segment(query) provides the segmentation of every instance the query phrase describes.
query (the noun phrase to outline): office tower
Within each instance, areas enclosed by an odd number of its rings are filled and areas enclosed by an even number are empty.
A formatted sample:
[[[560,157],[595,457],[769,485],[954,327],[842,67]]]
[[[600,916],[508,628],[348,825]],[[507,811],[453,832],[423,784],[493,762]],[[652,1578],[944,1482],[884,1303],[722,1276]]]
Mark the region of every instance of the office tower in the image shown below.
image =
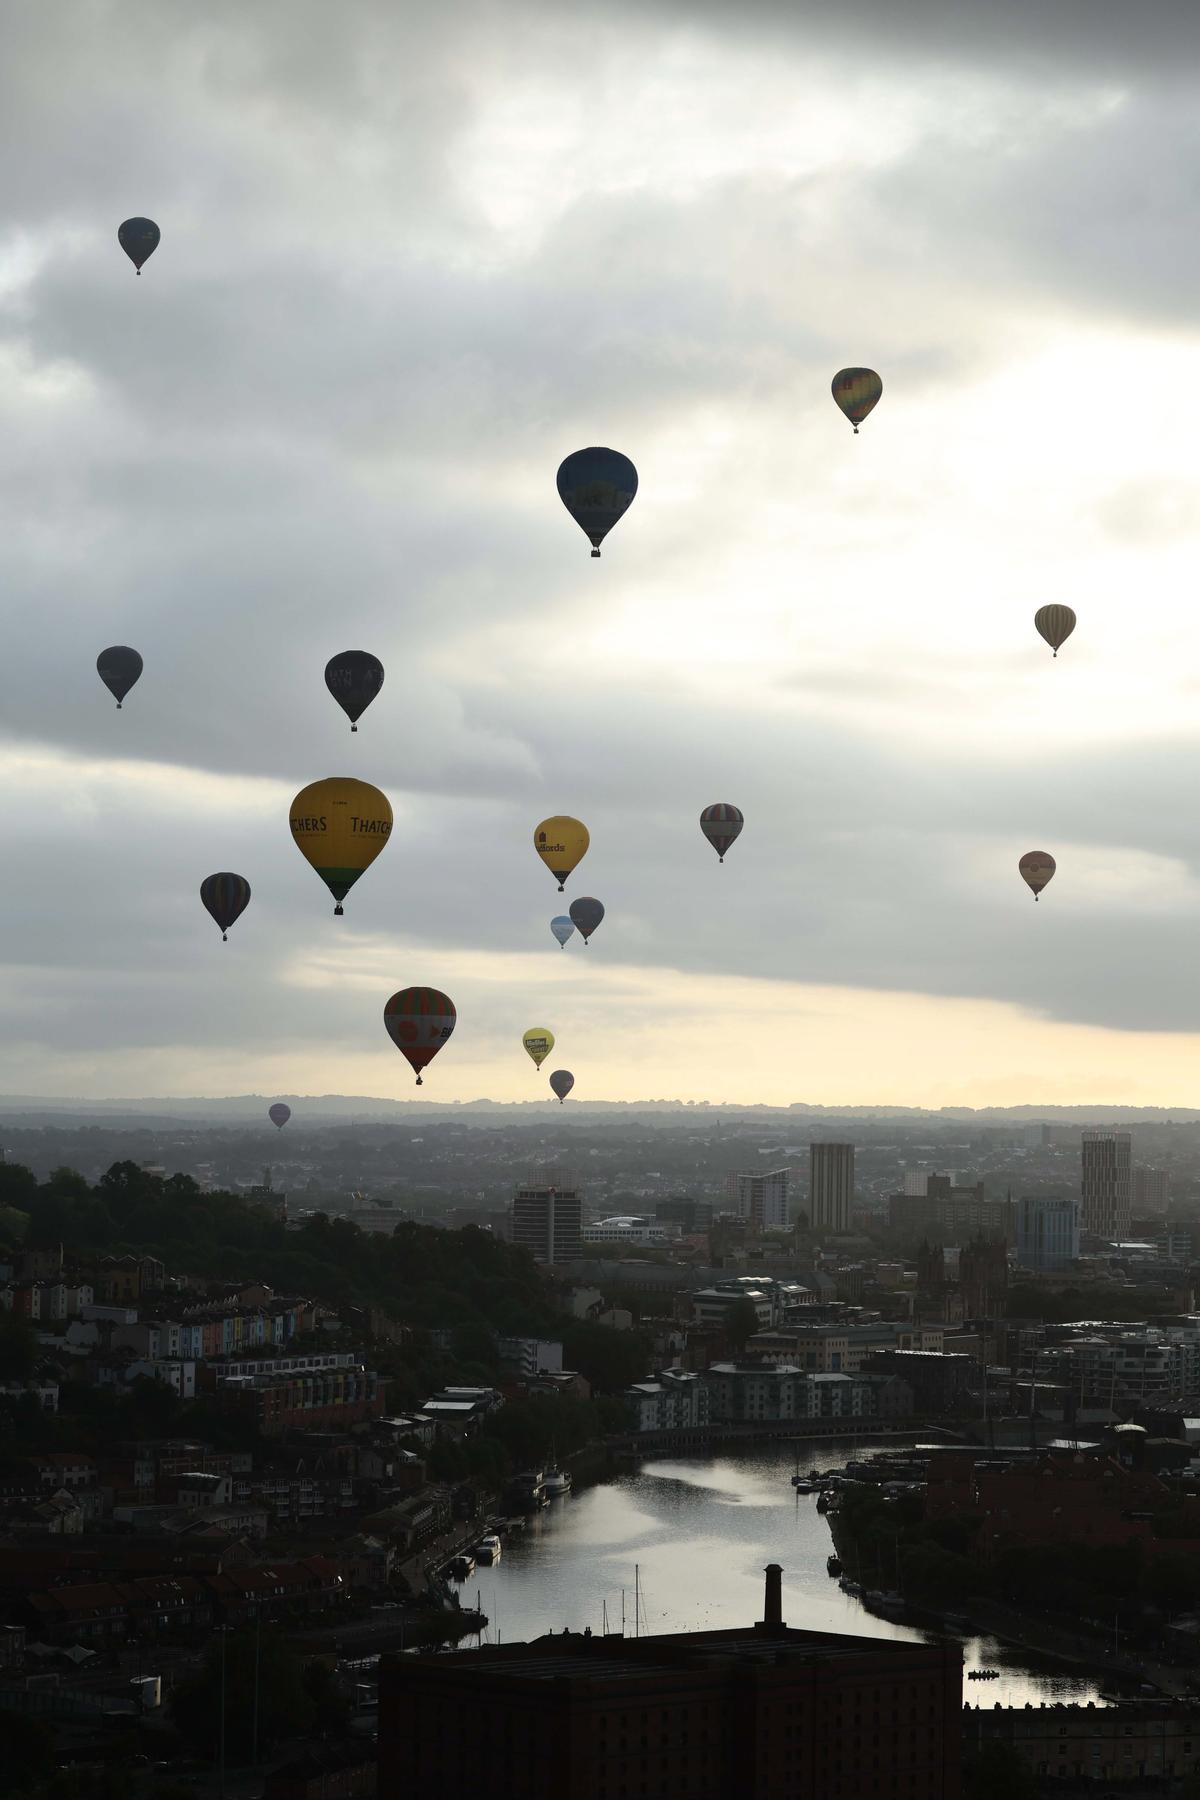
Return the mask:
[[[790,1169],[785,1168],[760,1174],[731,1174],[727,1180],[727,1190],[735,1201],[738,1215],[749,1222],[752,1230],[785,1229],[790,1225],[788,1198]]]
[[[1129,1132],[1093,1129],[1082,1132],[1082,1200],[1081,1229],[1110,1242],[1128,1237],[1131,1215],[1131,1136]]]
[[[1079,1257],[1079,1205],[1071,1198],[1022,1197],[1018,1203],[1017,1232],[1017,1260],[1019,1267],[1038,1270],[1061,1269]]]
[[[625,1795],[667,1796],[671,1800],[790,1800],[797,1794],[906,1800],[958,1800],[961,1793],[962,1653],[956,1642],[908,1643],[788,1628],[782,1619],[779,1565],[768,1565],[763,1621],[751,1627],[636,1637],[566,1632],[523,1643],[445,1654],[389,1655],[381,1660],[379,1695],[379,1794],[484,1795],[491,1800],[613,1800]]]
[[[660,1222],[677,1224],[685,1236],[709,1230],[713,1220],[713,1207],[711,1202],[698,1200],[689,1196],[674,1196],[655,1205],[655,1216]]]
[[[810,1188],[809,1211],[810,1226],[815,1230],[827,1230],[836,1233],[849,1233],[854,1190],[854,1148],[853,1144],[813,1142],[810,1146]]]
[[[910,1197],[926,1196],[929,1172],[922,1170],[906,1170],[904,1175],[903,1188],[904,1195]]]
[[[1136,1164],[1133,1170],[1133,1184],[1132,1207],[1134,1216],[1165,1216],[1169,1210],[1170,1194],[1170,1178],[1169,1171]]]
[[[557,1174],[553,1180],[532,1179],[516,1187],[512,1212],[512,1243],[529,1250],[538,1264],[555,1264],[579,1256],[582,1248],[581,1232],[582,1208],[579,1188],[572,1179]]]

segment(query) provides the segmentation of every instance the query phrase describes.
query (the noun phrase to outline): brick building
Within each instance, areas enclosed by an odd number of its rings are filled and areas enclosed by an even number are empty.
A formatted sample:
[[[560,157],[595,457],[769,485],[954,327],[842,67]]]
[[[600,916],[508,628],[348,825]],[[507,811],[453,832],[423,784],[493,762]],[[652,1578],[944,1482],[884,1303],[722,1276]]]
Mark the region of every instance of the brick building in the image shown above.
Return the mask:
[[[961,1651],[953,1644],[911,1644],[788,1629],[780,1618],[780,1568],[768,1567],[765,1620],[750,1628],[631,1638],[570,1635],[452,1655],[384,1657],[380,1670],[380,1793],[485,1794],[492,1800],[612,1800],[639,1793],[679,1800],[781,1800],[799,1793],[820,1794],[824,1800],[959,1800],[960,1785]]]
[[[965,1709],[963,1722],[964,1754],[973,1756],[994,1740],[1008,1744],[1027,1762],[1035,1776],[1077,1782],[1082,1779],[1112,1783],[1167,1781],[1200,1771],[1200,1704],[1175,1700],[1098,1707],[1093,1704],[1009,1708],[985,1706]]]

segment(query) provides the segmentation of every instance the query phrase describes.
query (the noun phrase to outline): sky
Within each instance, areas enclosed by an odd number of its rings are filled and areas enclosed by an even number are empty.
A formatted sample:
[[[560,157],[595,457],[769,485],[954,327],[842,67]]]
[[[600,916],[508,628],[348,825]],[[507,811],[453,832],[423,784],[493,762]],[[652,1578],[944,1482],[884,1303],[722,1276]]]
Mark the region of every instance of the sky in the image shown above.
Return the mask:
[[[539,1098],[549,1067],[571,1068],[578,1098],[949,1105],[1195,1102],[1200,1073],[1196,387],[1200,17],[1193,0],[973,0],[591,4],[281,0],[67,0],[10,12],[0,80],[0,606],[6,629],[0,770],[5,797],[0,1092],[60,1096],[413,1092],[381,1021],[388,994],[414,983],[449,993],[460,1022],[425,1081],[425,1099]],[[373,781],[393,803],[393,838],[334,920],[331,898],[289,839],[288,804],[302,786],[334,773]],[[585,444],[611,444],[637,463],[639,496],[596,560],[554,492],[560,459]],[[387,680],[355,737],[322,683],[325,661],[348,647],[377,653]],[[533,826],[555,812],[584,819],[593,844],[563,897],[532,851]],[[829,398],[835,370],[876,367],[885,395],[856,438]],[[246,875],[253,900],[223,946],[197,890],[218,869]],[[556,947],[548,922],[577,893],[600,897],[608,915],[589,946]],[[118,714],[94,658],[117,642],[140,649],[146,672]],[[709,802],[740,805],[747,825],[722,868],[697,827]],[[126,216],[154,217],[163,239],[138,280],[115,240]],[[1080,624],[1055,662],[1032,626],[1047,601],[1073,605]],[[1025,850],[1050,850],[1059,872],[1036,907],[1016,871]],[[519,1045],[532,1024],[559,1039],[540,1076]]]

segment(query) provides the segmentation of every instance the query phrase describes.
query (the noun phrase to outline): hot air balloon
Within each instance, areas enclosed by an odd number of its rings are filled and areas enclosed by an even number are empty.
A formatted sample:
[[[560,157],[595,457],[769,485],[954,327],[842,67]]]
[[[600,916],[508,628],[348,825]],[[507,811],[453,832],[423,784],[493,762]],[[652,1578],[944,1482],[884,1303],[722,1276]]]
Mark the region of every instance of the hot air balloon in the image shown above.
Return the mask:
[[[444,993],[428,987],[410,987],[393,994],[384,1007],[384,1022],[389,1035],[416,1073],[416,1085],[423,1085],[421,1071],[439,1051],[454,1031],[457,1016],[454,1004]]]
[[[605,909],[602,903],[592,897],[582,896],[572,902],[569,911],[570,916],[583,937],[586,944],[605,916]]]
[[[558,891],[564,891],[564,881],[586,854],[590,841],[588,830],[581,822],[568,816],[554,816],[544,820],[535,828],[534,839],[535,850],[558,881]]]
[[[727,803],[714,803],[703,810],[700,816],[701,830],[718,854],[719,862],[723,863],[725,854],[742,831],[744,820],[743,814],[737,807]]]
[[[841,369],[834,377],[831,386],[834,400],[858,433],[859,426],[873,409],[882,395],[882,380],[874,370],[854,367]]]
[[[393,824],[392,808],[385,795],[370,784],[351,778],[335,777],[310,784],[297,795],[290,809],[289,824],[296,845],[336,897],[335,916],[343,913],[341,902],[351,887],[375,859],[388,840]]]
[[[1021,857],[1019,863],[1019,872],[1033,893],[1035,901],[1054,875],[1056,868],[1055,859],[1048,853],[1040,851],[1031,851]]]
[[[363,712],[380,691],[384,678],[383,665],[373,654],[363,651],[347,651],[332,657],[325,667],[325,682],[330,692],[351,720],[351,732],[357,732],[357,721]]]
[[[553,1091],[562,1104],[574,1085],[575,1078],[571,1072],[564,1070],[555,1070],[549,1077],[549,1083]]]
[[[119,711],[124,698],[143,672],[143,659],[137,651],[126,646],[112,646],[100,652],[96,666],[101,680],[114,696]]]
[[[118,228],[118,239],[121,246],[134,265],[139,277],[143,265],[159,244],[161,233],[156,223],[148,218],[135,217],[125,220]]]
[[[555,1042],[554,1034],[546,1028],[530,1028],[523,1033],[522,1044],[537,1068],[540,1066],[553,1049]]]
[[[1035,629],[1052,648],[1055,659],[1058,650],[1074,630],[1077,621],[1075,611],[1065,604],[1051,603],[1038,609],[1034,617]]]
[[[282,1129],[287,1123],[291,1116],[291,1108],[285,1103],[280,1102],[272,1104],[268,1111],[268,1116],[278,1129]]]
[[[241,875],[229,872],[217,872],[208,877],[201,883],[200,896],[205,907],[222,931],[222,941],[226,941],[228,931],[248,905],[251,895],[250,885]]]
[[[588,447],[566,457],[557,470],[557,488],[564,505],[592,543],[592,557],[599,558],[601,541],[627,510],[636,494],[638,485],[637,471],[631,461],[621,453],[602,447]]]
[[[565,948],[565,944],[574,933],[575,927],[571,918],[566,915],[560,915],[551,920],[550,928],[561,948]]]

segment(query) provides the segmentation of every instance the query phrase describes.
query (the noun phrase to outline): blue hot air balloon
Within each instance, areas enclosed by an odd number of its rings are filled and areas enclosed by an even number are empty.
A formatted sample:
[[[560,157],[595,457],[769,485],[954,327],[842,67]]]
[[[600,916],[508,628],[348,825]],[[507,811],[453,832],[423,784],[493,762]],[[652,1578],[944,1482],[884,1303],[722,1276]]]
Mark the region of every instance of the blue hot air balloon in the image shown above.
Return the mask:
[[[611,449],[593,446],[573,453],[564,459],[557,472],[557,488],[564,505],[592,543],[592,556],[599,558],[601,541],[627,510],[636,494],[638,485],[637,471],[629,458]]]
[[[575,925],[572,919],[566,915],[561,915],[551,919],[550,928],[560,947],[564,947],[569,938],[574,934]]]

